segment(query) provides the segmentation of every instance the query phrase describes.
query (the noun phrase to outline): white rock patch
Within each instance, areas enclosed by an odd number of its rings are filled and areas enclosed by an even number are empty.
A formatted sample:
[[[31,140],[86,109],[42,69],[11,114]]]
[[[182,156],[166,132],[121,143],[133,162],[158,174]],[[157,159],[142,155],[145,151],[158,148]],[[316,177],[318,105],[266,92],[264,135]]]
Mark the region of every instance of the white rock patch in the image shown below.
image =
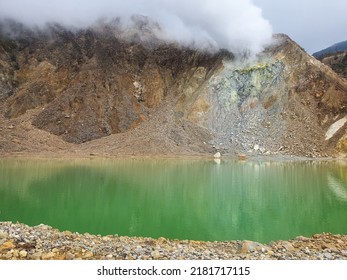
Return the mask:
[[[345,116],[345,117],[339,120],[330,126],[326,134],[326,136],[325,140],[328,140],[333,137],[338,130],[344,126],[347,121],[347,116]]]

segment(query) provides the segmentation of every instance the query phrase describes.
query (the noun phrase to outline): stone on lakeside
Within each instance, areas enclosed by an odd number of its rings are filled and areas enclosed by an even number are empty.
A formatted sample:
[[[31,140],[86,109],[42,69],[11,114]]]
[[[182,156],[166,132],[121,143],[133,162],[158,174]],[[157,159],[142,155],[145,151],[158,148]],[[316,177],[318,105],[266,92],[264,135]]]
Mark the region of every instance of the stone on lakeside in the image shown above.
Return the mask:
[[[218,152],[214,154],[214,158],[221,158],[221,154],[222,153]]]
[[[238,253],[245,254],[253,252],[265,252],[270,251],[270,248],[267,246],[260,243],[246,240],[244,242],[243,240],[238,249]]]

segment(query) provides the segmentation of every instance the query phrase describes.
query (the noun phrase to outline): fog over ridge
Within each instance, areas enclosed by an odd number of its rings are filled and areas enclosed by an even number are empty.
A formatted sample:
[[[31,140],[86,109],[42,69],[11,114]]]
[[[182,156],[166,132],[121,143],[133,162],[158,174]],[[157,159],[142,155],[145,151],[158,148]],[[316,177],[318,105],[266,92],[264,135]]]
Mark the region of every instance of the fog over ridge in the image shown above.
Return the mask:
[[[87,27],[100,18],[105,17],[109,18],[120,17],[125,23],[134,14],[144,15],[159,23],[162,29],[162,39],[173,40],[185,45],[193,44],[202,47],[209,45],[215,46],[215,48],[224,48],[235,53],[249,52],[254,54],[260,52],[272,39],[272,28],[269,22],[263,18],[261,9],[254,5],[251,0],[192,0],[188,1],[180,0],[129,0],[125,1],[117,0],[32,0],[28,1],[22,0],[0,0],[0,18],[11,18],[32,26],[42,26],[48,22],[57,22],[66,26]]]

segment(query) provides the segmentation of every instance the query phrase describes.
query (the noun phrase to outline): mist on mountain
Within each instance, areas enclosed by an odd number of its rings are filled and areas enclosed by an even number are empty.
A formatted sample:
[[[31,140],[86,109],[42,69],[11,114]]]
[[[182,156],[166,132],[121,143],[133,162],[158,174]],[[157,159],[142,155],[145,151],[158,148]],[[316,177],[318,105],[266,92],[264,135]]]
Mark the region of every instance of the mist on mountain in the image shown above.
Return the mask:
[[[49,22],[55,22],[65,26],[84,28],[93,24],[98,20],[119,18],[123,27],[127,27],[133,15],[140,15],[145,16],[158,23],[161,29],[157,35],[162,39],[169,41],[175,41],[185,46],[191,46],[202,48],[226,49],[234,53],[246,53],[255,54],[261,51],[271,42],[272,34],[272,28],[270,24],[262,15],[262,10],[256,6],[249,0],[240,1],[234,0],[201,0],[186,1],[150,0],[144,1],[138,0],[120,1],[100,0],[96,1],[90,0],[86,1],[76,0],[72,1],[60,0],[45,1],[41,0],[26,1],[22,0],[2,0],[0,4],[0,19],[10,18],[30,26],[41,28]]]

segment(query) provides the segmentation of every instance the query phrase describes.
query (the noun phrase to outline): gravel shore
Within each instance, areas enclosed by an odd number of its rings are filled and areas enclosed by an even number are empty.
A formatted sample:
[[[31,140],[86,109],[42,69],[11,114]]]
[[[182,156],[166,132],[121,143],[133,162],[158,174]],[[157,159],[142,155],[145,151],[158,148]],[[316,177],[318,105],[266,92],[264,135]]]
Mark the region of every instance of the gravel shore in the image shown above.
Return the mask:
[[[32,227],[23,224],[7,222],[0,222],[0,259],[5,260],[122,260],[185,260],[214,260],[218,259],[251,260],[333,260],[338,259],[347,261],[347,235],[335,235],[327,233],[314,235],[308,238],[303,236],[287,241],[278,241],[265,244],[249,241],[208,242],[181,240],[171,240],[163,238],[156,239],[139,237],[107,236],[74,233],[67,231],[62,232],[47,225],[40,225]]]

